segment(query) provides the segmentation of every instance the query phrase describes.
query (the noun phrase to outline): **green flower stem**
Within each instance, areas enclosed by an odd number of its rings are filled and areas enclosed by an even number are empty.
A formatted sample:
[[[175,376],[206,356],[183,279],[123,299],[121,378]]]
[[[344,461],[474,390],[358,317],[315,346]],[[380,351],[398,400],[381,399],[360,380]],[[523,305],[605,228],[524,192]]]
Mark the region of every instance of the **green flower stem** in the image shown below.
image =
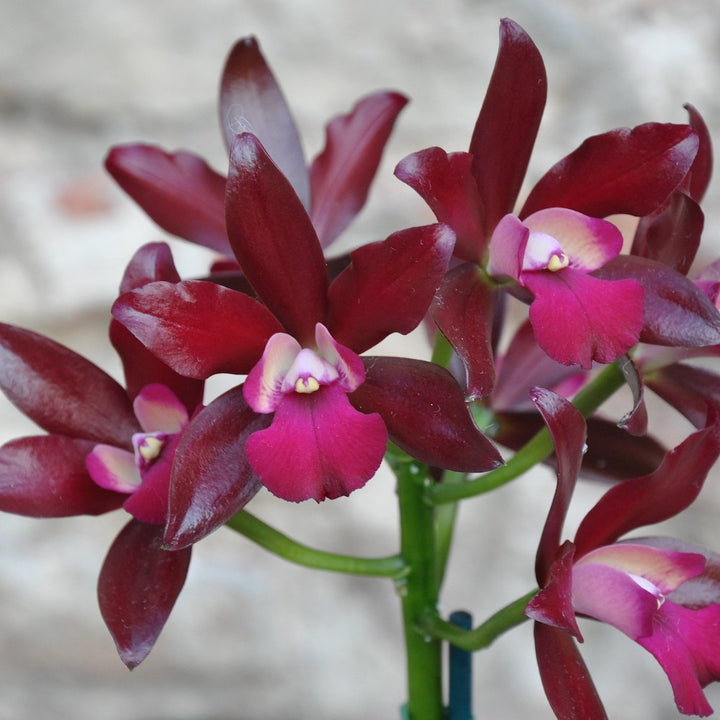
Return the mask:
[[[442,685],[442,657],[440,640],[426,637],[419,629],[419,619],[436,606],[438,597],[436,555],[435,522],[436,510],[424,501],[424,486],[429,481],[428,468],[391,450],[388,454],[388,459],[397,477],[400,524],[401,554],[409,570],[407,576],[396,585],[401,600],[406,648],[408,699],[403,711],[408,720],[442,720],[443,712]]]
[[[553,451],[551,436],[547,428],[543,428],[503,466],[462,484],[439,484],[426,488],[425,495],[427,502],[433,505],[449,503],[491,491],[513,480],[548,457]],[[602,371],[576,395],[572,402],[586,418],[590,415],[617,390],[625,383],[624,377],[617,364],[613,363],[604,367]]]
[[[408,568],[399,555],[379,558],[362,558],[327,552],[309,547],[290,538],[243,509],[228,521],[226,525],[270,552],[291,562],[306,567],[348,574],[391,578],[399,583],[408,573]]]
[[[419,630],[428,636],[447,641],[459,648],[471,652],[476,651],[487,647],[502,634],[514,627],[520,625],[528,619],[524,614],[524,610],[527,604],[539,590],[535,589],[531,592],[507,605],[494,614],[480,625],[471,630],[464,630],[457,625],[442,619],[433,611],[428,612],[420,618]]]
[[[443,582],[452,544],[458,508],[458,503],[447,503],[437,507],[435,520],[436,536],[436,587],[439,594]],[[442,480],[442,484],[460,484],[465,482],[466,474],[452,471],[444,471]]]

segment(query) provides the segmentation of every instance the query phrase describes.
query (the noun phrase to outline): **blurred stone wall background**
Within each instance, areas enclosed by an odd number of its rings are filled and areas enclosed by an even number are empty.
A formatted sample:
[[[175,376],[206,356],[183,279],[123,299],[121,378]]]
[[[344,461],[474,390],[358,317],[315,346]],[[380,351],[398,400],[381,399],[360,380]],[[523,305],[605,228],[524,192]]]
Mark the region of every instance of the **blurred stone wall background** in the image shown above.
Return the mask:
[[[222,170],[226,164],[214,111],[219,73],[230,45],[241,35],[257,34],[296,115],[310,157],[322,146],[324,122],[370,90],[388,86],[406,92],[413,100],[401,116],[368,207],[345,238],[352,245],[431,219],[422,203],[390,173],[403,155],[429,145],[465,150],[496,55],[499,18],[508,15],[525,26],[545,56],[549,79],[549,102],[529,175],[531,181],[590,134],[652,120],[684,122],[683,103],[693,102],[706,117],[717,143],[720,136],[720,4],[717,0],[505,0],[366,0],[362,3],[339,0],[128,0],[0,1],[0,320],[34,328],[72,347],[119,376],[106,336],[108,313],[124,264],[139,245],[163,236],[105,177],[100,164],[109,145],[138,140],[194,150]],[[117,513],[105,518],[40,521],[8,516],[0,517],[0,720],[276,720],[396,718],[404,693],[400,623],[393,588],[384,581],[312,574],[261,552],[245,540],[222,530],[197,546],[187,584],[159,643],[147,661],[130,675],[120,663],[97,610],[94,585],[106,549],[127,518]],[[469,607],[479,619],[533,587],[532,557],[553,486],[551,473],[540,471],[488,497],[465,503],[443,608]],[[392,481],[383,474],[347,500],[316,505],[287,506],[262,493],[252,504],[252,510],[299,539],[338,551],[371,555],[395,552],[396,527]],[[613,719],[677,718],[665,677],[649,655],[612,630],[588,624],[583,651]],[[476,658],[477,719],[551,718],[539,685],[528,623]],[[697,507],[662,530],[720,549],[720,472],[716,472]],[[706,203],[705,262],[720,250],[720,195],[715,184]],[[35,431],[3,398],[0,404],[0,441]],[[680,437],[687,427],[660,405],[653,429],[672,440]],[[205,266],[207,255],[171,239],[182,272]],[[424,352],[420,340],[392,340],[392,352]],[[599,489],[583,487],[573,519],[580,518]],[[720,690],[709,693],[720,706]]]

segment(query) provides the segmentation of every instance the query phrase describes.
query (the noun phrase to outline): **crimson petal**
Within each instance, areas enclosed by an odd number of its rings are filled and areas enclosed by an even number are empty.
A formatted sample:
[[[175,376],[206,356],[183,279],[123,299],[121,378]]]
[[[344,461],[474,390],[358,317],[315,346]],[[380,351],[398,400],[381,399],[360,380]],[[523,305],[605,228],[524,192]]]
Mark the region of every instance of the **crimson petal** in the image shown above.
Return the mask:
[[[328,292],[329,310],[328,329],[337,341],[360,353],[372,347],[393,332],[405,334],[413,330],[425,316],[437,288],[446,272],[453,251],[454,235],[448,226],[438,224],[402,230],[389,236],[386,240],[362,246],[351,253],[351,263],[333,282]]]
[[[487,238],[483,238],[482,211],[475,181],[471,173],[472,156],[468,153],[447,153],[439,147],[431,147],[405,157],[396,167],[394,175],[411,187],[423,198],[435,215],[438,221],[449,225],[456,234],[455,257],[477,264],[482,262]]]
[[[689,194],[696,202],[700,203],[707,189],[712,175],[713,155],[711,136],[708,127],[701,115],[693,105],[686,103],[685,108],[689,115],[689,122],[699,138],[699,146],[697,154],[684,184]]]
[[[169,153],[155,146],[138,144],[113,147],[105,159],[105,167],[122,189],[164,230],[173,235],[207,247],[227,256],[232,254],[227,238],[224,211],[225,177],[213,170],[202,158],[185,151]]]
[[[545,693],[558,720],[607,720],[607,715],[585,664],[571,635],[565,631],[536,621],[534,628],[536,654],[541,677]]]
[[[109,331],[110,339],[122,362],[128,394],[132,400],[147,384],[160,383],[171,389],[176,396],[182,401],[190,414],[202,401],[204,383],[200,381],[179,375],[154,355],[117,320],[111,319]],[[133,257],[127,267],[120,285],[121,293],[128,292],[155,281],[180,282],[180,277],[176,270],[170,249],[165,243],[151,243],[140,248]]]
[[[325,321],[328,278],[323,252],[310,219],[289,182],[270,158],[257,138],[253,134],[245,133],[236,138],[232,149],[226,201],[226,216],[230,242],[248,280],[260,297],[290,333],[303,343],[313,344],[315,323]]]
[[[612,214],[648,215],[657,209],[680,184],[691,166],[698,148],[698,139],[692,128],[686,125],[648,123],[634,128],[622,128],[588,138],[574,151],[556,164],[543,176],[530,193],[520,213],[521,219],[543,208],[556,207],[569,208],[594,217],[606,217]]]
[[[348,114],[336,117],[326,126],[326,143],[324,149],[314,160],[310,168],[311,200],[311,217],[322,246],[326,247],[335,240],[350,223],[366,202],[370,186],[376,173],[386,144],[398,115],[408,101],[403,95],[393,92],[378,92],[360,100]]]
[[[92,481],[85,466],[85,459],[94,447],[94,443],[70,438],[59,435],[50,435],[21,438],[11,441],[0,447],[0,507],[2,511],[33,517],[62,517],[80,515],[97,515],[119,508],[126,499],[126,495],[105,490]]]
[[[469,400],[478,400],[488,395],[493,389],[495,378],[493,350],[493,332],[499,291],[485,282],[476,265],[467,263],[459,266],[447,274],[437,293],[431,309],[432,318],[463,362],[466,374],[466,395]]]
[[[608,280],[633,279],[643,285],[645,301],[643,328],[640,334],[641,341],[653,344],[686,347],[703,347],[720,344],[720,313],[704,293],[690,280],[676,271],[658,262],[644,258],[621,255],[593,273],[595,277]]]
[[[250,434],[267,427],[271,419],[270,415],[257,415],[249,408],[240,386],[228,391],[213,401],[194,418],[183,433],[177,448],[171,478],[168,519],[165,532],[165,543],[170,548],[179,549],[196,542],[217,529],[251,500],[260,488],[259,480],[250,467],[245,454],[245,445]]]
[[[547,81],[542,57],[531,39],[519,25],[506,18],[501,21],[499,50],[489,86],[473,132],[469,150],[473,157],[472,172],[476,180],[483,212],[484,236],[488,240],[499,219],[513,210],[529,161],[546,101]]]
[[[690,505],[698,495],[710,470],[720,454],[720,423],[714,413],[707,427],[692,434],[679,445],[667,453],[660,467],[651,474],[626,481],[611,488],[587,514],[578,527],[575,541],[578,558],[594,548],[612,543],[623,534],[642,526],[660,522],[676,515]]]
[[[664,264],[684,275],[688,273],[698,249],[704,224],[704,216],[698,204],[687,195],[680,191],[674,191],[667,205],[650,215],[641,218],[635,233],[631,253],[633,255],[648,258]]]
[[[536,557],[535,571],[539,584],[544,585],[547,579],[559,545],[564,522],[574,489],[582,460],[586,436],[586,428],[584,420],[579,411],[566,399],[544,388],[533,388],[532,399],[540,412],[550,432],[553,442],[557,464],[557,486],[542,533]]]
[[[166,622],[185,581],[191,557],[191,548],[177,551],[162,550],[162,527],[131,520],[123,529],[113,543],[105,559],[98,581],[98,599],[103,618],[116,644],[121,659],[129,669],[133,669],[147,657]]]
[[[305,207],[309,207],[309,178],[300,139],[296,125],[283,94],[254,37],[247,37],[238,41],[230,51],[222,75],[220,93],[220,122],[227,148],[230,153],[236,134],[251,132],[259,138],[271,157],[291,183]]]
[[[12,403],[46,431],[128,448],[132,434],[140,430],[126,391],[111,377],[87,359],[42,335],[14,326],[0,323],[0,386]]]
[[[385,422],[391,439],[403,450],[421,462],[436,467],[463,472],[484,472],[500,466],[503,461],[497,449],[475,426],[464,400],[463,392],[451,374],[440,366],[425,361],[390,357],[365,357],[366,380],[350,397],[352,404],[363,412],[379,412]]]
[[[265,307],[249,296],[206,281],[184,281],[179,283],[155,282],[121,296],[112,307],[113,317],[137,337],[144,346],[179,374],[194,378],[206,378],[216,373],[224,372],[246,374],[261,356],[267,340],[273,333],[282,331],[282,327]]]

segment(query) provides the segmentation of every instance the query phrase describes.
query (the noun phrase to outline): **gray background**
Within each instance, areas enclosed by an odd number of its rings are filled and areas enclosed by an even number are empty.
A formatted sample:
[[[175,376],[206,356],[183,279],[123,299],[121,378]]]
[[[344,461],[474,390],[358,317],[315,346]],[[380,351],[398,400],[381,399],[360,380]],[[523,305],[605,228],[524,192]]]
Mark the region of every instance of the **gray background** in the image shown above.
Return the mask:
[[[497,50],[498,19],[508,15],[522,24],[541,48],[549,75],[549,101],[528,180],[532,181],[589,134],[652,120],[684,122],[683,102],[696,104],[720,139],[720,7],[716,0],[495,1],[427,0],[364,1],[243,0],[65,1],[0,0],[0,319],[33,328],[67,344],[117,375],[117,363],[105,339],[109,307],[125,263],[139,245],[163,236],[103,175],[101,161],[110,144],[140,140],[198,151],[221,170],[226,165],[214,110],[219,73],[230,46],[239,36],[256,33],[294,111],[310,157],[322,146],[324,122],[370,90],[388,86],[409,94],[413,103],[402,113],[368,207],[345,238],[348,245],[382,237],[398,228],[431,220],[424,205],[390,173],[403,155],[429,145],[465,150]],[[121,512],[101,518],[37,521],[9,516],[0,517],[0,720],[197,720],[275,720],[395,718],[405,691],[398,606],[390,582],[311,573],[266,555],[229,531],[220,531],[196,547],[188,582],[155,651],[131,674],[119,662],[95,604],[95,580],[106,549],[126,519]],[[463,505],[458,540],[442,608],[469,607],[478,619],[533,587],[532,558],[552,490],[552,474],[541,470],[488,497]],[[395,552],[396,524],[392,480],[383,473],[349,499],[321,505],[286,505],[263,493],[252,504],[253,511],[299,539],[334,550],[369,555]],[[669,685],[651,657],[613,630],[586,623],[584,652],[612,718],[676,718]],[[476,658],[477,719],[551,718],[538,681],[528,623]],[[716,471],[697,506],[662,530],[720,549],[717,519],[720,476]],[[716,184],[707,199],[704,262],[717,255],[720,209]],[[0,402],[0,441],[34,430],[6,401]],[[681,437],[688,427],[660,405],[653,416],[653,429],[671,441]],[[206,263],[205,253],[172,240],[181,271],[192,272]],[[422,338],[390,339],[385,350],[423,355]],[[567,534],[599,492],[583,485]],[[720,706],[720,691],[710,689],[711,701]],[[615,411],[627,410],[627,398],[620,398]]]

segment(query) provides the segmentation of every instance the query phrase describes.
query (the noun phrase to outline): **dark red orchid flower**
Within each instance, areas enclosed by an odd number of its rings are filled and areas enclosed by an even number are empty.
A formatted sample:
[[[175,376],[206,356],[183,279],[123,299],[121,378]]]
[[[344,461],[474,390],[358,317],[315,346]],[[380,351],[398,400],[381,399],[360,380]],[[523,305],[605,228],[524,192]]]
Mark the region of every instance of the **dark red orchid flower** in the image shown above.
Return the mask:
[[[718,581],[718,556],[700,548],[668,538],[620,538],[632,530],[673,517],[690,505],[698,496],[708,472],[720,454],[720,421],[712,408],[706,426],[672,449],[653,473],[614,485],[582,519],[573,542],[561,542],[564,521],[571,499],[585,444],[585,425],[578,411],[564,399],[546,390],[536,389],[533,398],[552,434],[558,460],[558,485],[538,547],[536,573],[541,590],[526,607],[526,614],[534,620],[537,656],[545,691],[557,717],[563,720],[593,720],[607,717],[573,638],[583,641],[575,616],[589,617],[610,624],[644,647],[656,658],[670,680],[679,712],[706,716],[712,712],[701,688],[720,678],[720,585]]]
[[[180,376],[162,364],[120,326],[113,322],[111,334],[126,369],[127,390],[86,358],[41,335],[12,325],[0,324],[0,387],[12,402],[48,434],[11,440],[0,449],[0,510],[36,517],[54,517],[102,513],[122,507],[133,516],[111,547],[100,574],[98,589],[101,611],[124,663],[132,668],[145,658],[161,631],[183,585],[190,560],[190,547],[179,552],[165,552],[161,547],[167,513],[171,463],[179,439],[202,399],[203,381]],[[166,245],[144,246],[131,261],[121,287],[125,292],[153,281],[175,282],[179,279]]]
[[[237,133],[250,132],[260,139],[268,154],[288,179],[309,214],[322,245],[326,247],[340,235],[363,207],[393,126],[408,99],[396,92],[380,91],[361,98],[349,113],[336,117],[326,126],[326,146],[307,166],[297,127],[280,88],[254,37],[238,40],[229,54],[222,75],[219,107],[220,123],[229,153]],[[222,269],[237,268],[237,261],[227,237],[224,206],[226,178],[213,170],[199,157],[184,151],[168,153],[152,145],[134,144],[114,147],[107,156],[106,168],[117,182],[161,228],[174,235],[207,247],[224,255]]]
[[[439,221],[448,223],[457,233],[455,257],[464,264],[447,275],[433,308],[433,319],[465,363],[468,396],[474,400],[489,394],[494,380],[491,332],[499,282],[530,304],[530,319],[538,342],[546,353],[562,363],[589,368],[592,362],[608,363],[625,353],[638,341],[647,320],[643,301],[645,276],[600,276],[598,271],[619,254],[622,243],[618,229],[601,219],[613,214],[647,215],[659,208],[686,177],[698,149],[698,138],[692,126],[650,123],[631,129],[619,129],[589,138],[541,177],[519,210],[515,209],[546,101],[546,76],[542,57],[529,36],[513,21],[506,19],[501,22],[499,54],[467,153],[448,153],[434,146],[401,160],[395,174],[424,197]],[[682,278],[676,273],[660,282],[667,295]]]
[[[251,496],[259,481],[279,497],[289,500],[336,498],[362,486],[376,471],[384,455],[388,436],[422,462],[459,470],[488,470],[502,462],[496,450],[477,430],[465,406],[462,391],[447,372],[427,362],[358,356],[393,332],[408,333],[422,320],[450,260],[454,241],[452,230],[441,224],[403,230],[352,252],[350,265],[330,283],[318,235],[296,192],[253,134],[238,135],[232,149],[226,204],[228,234],[237,258],[259,299],[209,282],[151,283],[118,298],[113,315],[159,358],[180,373],[202,379],[220,371],[249,375],[241,391],[233,390],[209,405],[188,427],[180,443],[172,483],[168,540],[173,546],[193,540],[221,524],[239,508],[236,495]]]

